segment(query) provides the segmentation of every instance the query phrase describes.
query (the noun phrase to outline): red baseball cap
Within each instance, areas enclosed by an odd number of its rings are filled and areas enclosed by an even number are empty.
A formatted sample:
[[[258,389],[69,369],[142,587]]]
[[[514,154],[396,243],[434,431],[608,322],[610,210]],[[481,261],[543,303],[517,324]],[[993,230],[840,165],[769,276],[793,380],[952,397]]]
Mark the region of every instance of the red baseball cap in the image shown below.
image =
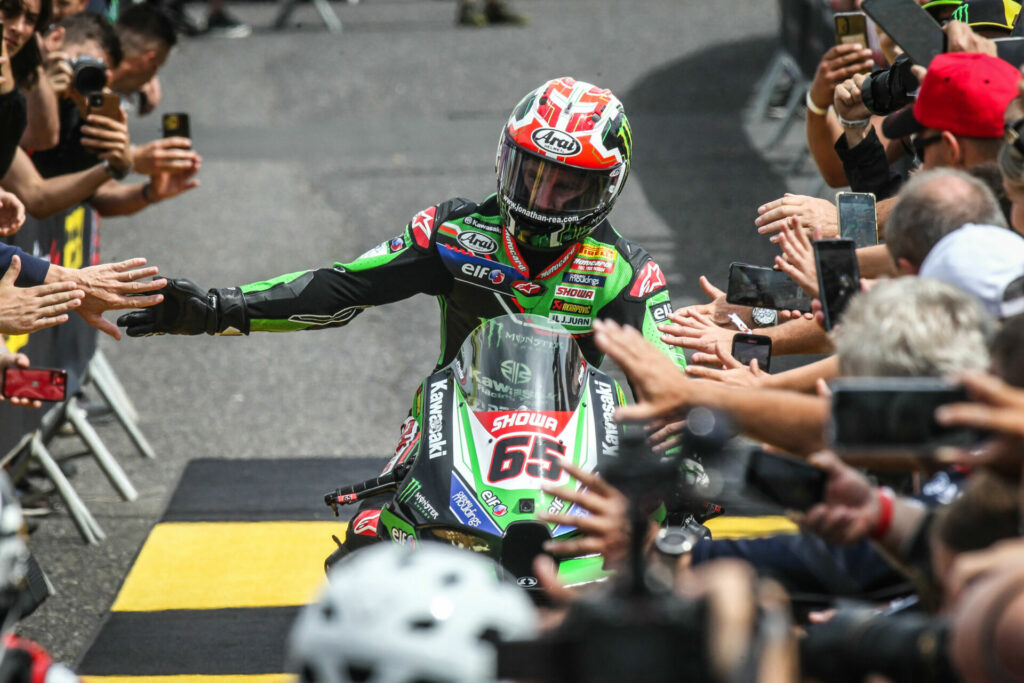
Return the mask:
[[[948,53],[938,55],[931,61],[914,104],[888,116],[883,123],[883,133],[890,138],[903,137],[927,128],[949,131],[959,136],[984,138],[1001,138],[1003,134],[1003,115],[1007,104],[1018,95],[1017,84],[1021,77],[1021,72],[1004,60],[980,53]]]

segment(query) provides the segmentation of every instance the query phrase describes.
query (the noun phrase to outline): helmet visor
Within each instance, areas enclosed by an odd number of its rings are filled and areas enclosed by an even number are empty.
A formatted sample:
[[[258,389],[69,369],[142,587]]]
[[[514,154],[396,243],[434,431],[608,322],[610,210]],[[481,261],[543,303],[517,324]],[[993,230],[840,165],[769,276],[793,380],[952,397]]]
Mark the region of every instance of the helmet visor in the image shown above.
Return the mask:
[[[511,212],[520,220],[526,219],[536,232],[553,232],[581,221],[605,208],[614,198],[622,175],[619,168],[596,170],[577,169],[527,152],[506,140],[503,144],[498,166],[498,188]]]

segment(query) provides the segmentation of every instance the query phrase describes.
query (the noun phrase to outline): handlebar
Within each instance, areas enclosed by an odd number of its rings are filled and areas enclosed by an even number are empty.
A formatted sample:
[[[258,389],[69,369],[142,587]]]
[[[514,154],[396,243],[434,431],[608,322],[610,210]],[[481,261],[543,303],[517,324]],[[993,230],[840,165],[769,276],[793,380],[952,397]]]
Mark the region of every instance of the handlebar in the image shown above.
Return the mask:
[[[397,490],[400,483],[411,468],[411,463],[399,463],[391,471],[377,477],[368,479],[358,483],[336,489],[332,492],[325,495],[324,499],[326,505],[332,508],[335,516],[339,515],[338,506],[352,504],[373,496]]]

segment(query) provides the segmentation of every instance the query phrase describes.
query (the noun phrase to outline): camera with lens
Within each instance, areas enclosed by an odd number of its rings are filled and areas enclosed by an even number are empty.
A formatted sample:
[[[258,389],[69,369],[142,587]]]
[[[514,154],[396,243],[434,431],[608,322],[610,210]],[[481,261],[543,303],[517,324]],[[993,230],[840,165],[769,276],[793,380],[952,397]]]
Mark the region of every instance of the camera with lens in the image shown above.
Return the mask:
[[[905,53],[896,58],[891,67],[873,72],[864,80],[861,87],[862,101],[866,108],[875,115],[886,115],[900,109],[914,101],[914,94],[919,87],[919,82],[911,71],[913,63]]]
[[[106,85],[107,75],[107,67],[104,61],[90,56],[83,55],[69,61],[72,69],[72,76],[71,85],[78,93],[85,97],[91,94],[101,92]]]

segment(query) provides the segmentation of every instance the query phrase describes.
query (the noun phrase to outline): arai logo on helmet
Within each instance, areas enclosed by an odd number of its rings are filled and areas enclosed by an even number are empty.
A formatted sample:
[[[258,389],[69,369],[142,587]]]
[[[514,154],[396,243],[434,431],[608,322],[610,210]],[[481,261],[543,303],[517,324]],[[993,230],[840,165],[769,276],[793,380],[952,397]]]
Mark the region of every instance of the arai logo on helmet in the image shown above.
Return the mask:
[[[577,154],[581,151],[582,147],[578,140],[567,133],[551,128],[541,128],[533,132],[531,136],[532,140],[541,150],[560,156],[573,156]]]

